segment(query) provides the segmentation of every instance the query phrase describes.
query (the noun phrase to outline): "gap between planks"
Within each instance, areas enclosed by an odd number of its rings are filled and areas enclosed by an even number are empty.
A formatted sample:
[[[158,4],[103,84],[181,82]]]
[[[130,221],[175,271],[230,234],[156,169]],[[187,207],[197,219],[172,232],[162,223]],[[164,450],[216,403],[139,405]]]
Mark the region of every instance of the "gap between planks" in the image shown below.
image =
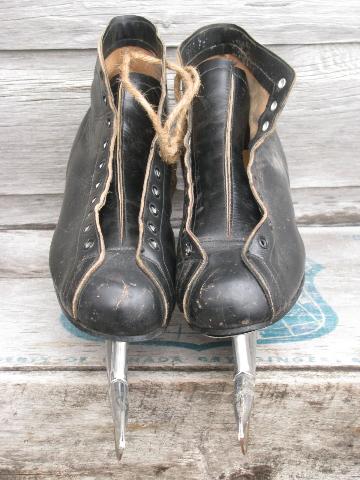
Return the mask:
[[[360,372],[360,365],[341,365],[337,366],[331,365],[295,365],[291,366],[277,365],[258,365],[255,372],[284,372],[289,374],[299,372],[321,372],[329,374],[341,372],[348,373],[355,373]],[[134,372],[147,372],[151,373],[172,372],[186,372],[191,373],[214,372],[222,372],[226,373],[233,370],[233,366],[199,365],[190,365],[186,366],[176,365],[159,365],[155,367],[144,365],[129,365],[128,370]],[[24,366],[0,367],[0,372],[25,372],[23,373],[37,372],[106,372],[106,366],[84,366],[80,365],[76,366]]]

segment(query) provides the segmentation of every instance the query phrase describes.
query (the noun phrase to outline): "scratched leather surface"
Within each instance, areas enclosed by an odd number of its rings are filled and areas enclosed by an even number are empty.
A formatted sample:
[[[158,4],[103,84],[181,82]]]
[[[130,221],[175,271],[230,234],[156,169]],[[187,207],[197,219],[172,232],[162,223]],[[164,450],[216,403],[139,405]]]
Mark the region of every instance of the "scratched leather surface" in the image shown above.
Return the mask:
[[[218,336],[242,333],[266,326],[282,317],[292,306],[300,293],[304,275],[305,252],[295,221],[285,156],[275,129],[276,116],[284,105],[295,75],[287,64],[251,39],[242,29],[232,25],[216,25],[201,29],[183,43],[180,49],[183,63],[197,65],[201,75],[202,86],[198,98],[193,102],[188,161],[183,162],[185,174],[185,215],[191,219],[189,233],[184,220],[180,233],[178,248],[177,299],[179,306],[183,309],[192,327],[206,334]],[[220,55],[229,53],[237,56],[269,93],[269,100],[265,110],[258,120],[259,124],[255,136],[249,141],[248,123],[249,109],[249,91],[244,72]],[[242,156],[244,145],[255,155],[250,170],[246,173]],[[226,138],[230,139],[230,174],[229,170]],[[279,88],[280,78],[287,78],[286,86]],[[255,193],[251,191],[248,178],[250,172]],[[278,107],[274,114],[270,106],[276,100]],[[268,121],[268,129],[261,128]],[[230,123],[228,114],[232,107]],[[230,93],[231,80],[234,86]],[[189,199],[193,194],[193,204]]]

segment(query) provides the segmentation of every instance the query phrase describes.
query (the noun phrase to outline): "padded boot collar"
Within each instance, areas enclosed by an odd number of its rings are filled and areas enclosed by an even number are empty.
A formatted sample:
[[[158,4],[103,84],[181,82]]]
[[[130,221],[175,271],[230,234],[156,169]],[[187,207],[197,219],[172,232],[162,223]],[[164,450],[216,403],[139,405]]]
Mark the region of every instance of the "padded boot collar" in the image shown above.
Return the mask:
[[[165,89],[166,81],[165,56],[165,47],[159,37],[155,26],[145,18],[133,15],[115,17],[112,19],[99,40],[98,47],[98,59],[96,68],[99,72],[100,78],[100,82],[105,84],[107,99],[113,111],[115,112],[115,107],[110,86],[109,77],[106,66],[106,59],[116,50],[125,47],[137,47],[152,52],[163,61],[162,71],[163,71],[162,85]]]
[[[277,117],[284,106],[295,79],[295,72],[288,64],[268,49],[257,42],[242,28],[232,24],[214,24],[199,29],[181,44],[179,48],[179,55],[183,63],[196,66],[206,59],[218,55],[232,54],[236,56],[252,74],[260,85],[265,89],[269,96],[264,110],[257,121],[257,128],[251,136],[250,149],[257,143],[259,139],[271,133],[274,129]]]
[[[124,47],[133,46],[142,48],[153,53],[158,57],[162,57],[164,48],[162,43],[158,36],[156,27],[149,21],[141,16],[127,15],[128,16],[114,17],[104,32],[100,41],[105,58],[111,54],[116,49]]]

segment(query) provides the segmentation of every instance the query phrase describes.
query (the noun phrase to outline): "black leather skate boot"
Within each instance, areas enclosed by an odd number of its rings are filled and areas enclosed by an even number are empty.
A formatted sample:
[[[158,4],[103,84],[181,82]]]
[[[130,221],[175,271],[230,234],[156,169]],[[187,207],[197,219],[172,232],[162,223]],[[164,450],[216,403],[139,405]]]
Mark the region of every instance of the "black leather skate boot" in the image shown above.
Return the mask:
[[[163,55],[163,47],[152,24],[141,17],[126,16],[113,19],[102,37],[91,92],[91,105],[80,127],[72,149],[67,171],[63,206],[53,239],[50,254],[50,267],[60,304],[68,318],[77,326],[89,332],[126,341],[147,339],[159,334],[166,325],[174,305],[174,282],[175,262],[173,233],[170,224],[170,212],[171,168],[161,160],[154,138],[155,133],[148,115],[122,84],[118,69],[125,51],[143,51],[160,59]],[[137,61],[131,74],[132,82],[147,95],[148,101],[163,110],[166,95],[161,66]]]
[[[198,69],[202,85],[198,97],[194,99],[189,115],[188,147],[184,159],[185,197],[184,218],[179,240],[177,262],[177,301],[192,328],[209,336],[237,336],[234,342],[237,366],[236,387],[236,412],[239,419],[239,437],[245,450],[246,428],[252,400],[255,368],[255,348],[256,338],[254,334],[241,335],[267,326],[283,317],[295,303],[301,291],[304,277],[304,246],[295,223],[286,161],[275,127],[277,118],[285,103],[294,80],[294,72],[284,61],[256,42],[242,29],[234,25],[219,24],[202,28],[184,41],[179,50],[183,65],[192,65]]]
[[[108,367],[119,457],[124,446],[124,428],[126,421],[126,342],[152,338],[166,327],[175,303],[174,279],[175,273],[175,254],[173,233],[170,225],[172,180],[174,169],[159,151],[159,142],[153,124],[157,125],[163,143],[169,140],[161,129],[166,107],[166,72],[163,46],[157,35],[154,25],[142,17],[126,16],[113,18],[100,40],[93,84],[91,90],[91,105],[82,122],[72,148],[66,176],[66,185],[62,209],[53,239],[50,254],[50,268],[59,302],[64,313],[76,326],[88,332],[108,338]]]

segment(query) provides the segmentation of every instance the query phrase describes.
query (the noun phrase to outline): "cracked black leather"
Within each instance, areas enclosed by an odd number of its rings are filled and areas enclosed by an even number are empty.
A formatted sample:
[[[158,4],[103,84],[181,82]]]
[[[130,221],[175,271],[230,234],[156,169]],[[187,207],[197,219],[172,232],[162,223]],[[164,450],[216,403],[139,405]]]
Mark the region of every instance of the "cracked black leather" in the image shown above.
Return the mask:
[[[61,307],[69,319],[79,327],[89,332],[126,341],[150,338],[161,331],[167,323],[174,307],[175,250],[173,233],[170,225],[171,205],[171,168],[162,161],[159,155],[157,145],[151,150],[155,133],[146,112],[122,87],[118,76],[107,85],[102,63],[98,57],[91,92],[91,106],[79,128],[69,159],[63,205],[50,249],[50,269]],[[128,46],[141,47],[161,57],[163,49],[154,26],[142,17],[125,16],[113,18],[102,38],[102,50],[105,58],[117,48]],[[142,73],[130,73],[131,80],[153,105],[159,106],[162,89],[159,81]],[[119,129],[114,117],[119,103],[120,117]],[[102,197],[104,201],[97,219],[96,206],[101,204]],[[139,222],[143,225],[143,236],[140,236]]]
[[[264,327],[279,319],[288,312],[298,298],[304,277],[305,251],[295,222],[286,161],[279,139],[274,129],[275,121],[285,102],[294,79],[294,72],[287,64],[252,39],[240,28],[234,25],[220,24],[202,28],[184,41],[179,50],[182,63],[197,66],[201,79],[201,88],[198,96],[193,102],[189,123],[189,146],[183,162],[185,187],[184,218],[179,237],[177,257],[177,300],[192,328],[208,335],[219,336],[235,335]],[[269,94],[266,107],[259,119],[256,131],[251,139],[249,132],[249,105],[258,98],[251,98],[244,70],[229,59],[225,54],[235,55]],[[244,166],[243,150],[250,150],[250,163],[248,169]],[[276,102],[275,111],[270,108]]]

